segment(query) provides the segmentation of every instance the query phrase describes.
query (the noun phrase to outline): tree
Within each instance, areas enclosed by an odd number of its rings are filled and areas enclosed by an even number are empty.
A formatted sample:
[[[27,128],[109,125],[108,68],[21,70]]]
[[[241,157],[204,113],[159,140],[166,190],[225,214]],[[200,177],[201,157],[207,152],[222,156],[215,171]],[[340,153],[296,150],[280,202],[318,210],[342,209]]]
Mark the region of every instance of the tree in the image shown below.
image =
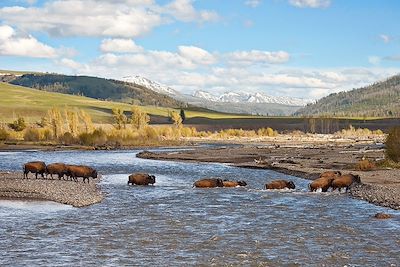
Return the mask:
[[[61,136],[63,132],[63,124],[64,124],[60,110],[56,108],[52,108],[52,109],[48,111],[48,113],[49,121],[53,131],[53,136],[57,138]]]
[[[185,109],[180,109],[180,116],[182,120],[182,123],[185,121],[186,117],[184,110]]]
[[[76,111],[66,110],[65,113],[66,120],[69,131],[72,135],[73,136],[77,136],[78,134],[78,127],[79,119],[78,115]]]
[[[83,110],[80,110],[79,115],[81,118],[83,122],[85,128],[85,132],[88,133],[89,133],[93,132],[94,128],[94,127],[91,116]]]
[[[173,111],[171,114],[171,118],[174,124],[177,128],[181,128],[182,126],[182,119],[180,115],[181,114],[176,113],[178,112]]]
[[[22,131],[26,128],[26,124],[24,118],[22,117],[18,117],[18,119],[8,125],[10,128],[18,132],[21,131]]]
[[[138,106],[133,106],[131,112],[132,112],[130,122],[134,128],[135,127],[136,129],[140,129],[148,125],[149,121],[150,123],[150,118],[148,114],[140,109]]]
[[[114,118],[115,122],[115,127],[119,130],[123,128],[126,128],[127,118],[123,111],[124,110],[122,110],[118,108],[114,108],[113,110],[112,108],[112,114]]]
[[[390,130],[385,142],[386,148],[386,152],[385,150],[386,157],[394,161],[395,162],[400,162],[400,126],[396,126],[398,127],[395,127]]]

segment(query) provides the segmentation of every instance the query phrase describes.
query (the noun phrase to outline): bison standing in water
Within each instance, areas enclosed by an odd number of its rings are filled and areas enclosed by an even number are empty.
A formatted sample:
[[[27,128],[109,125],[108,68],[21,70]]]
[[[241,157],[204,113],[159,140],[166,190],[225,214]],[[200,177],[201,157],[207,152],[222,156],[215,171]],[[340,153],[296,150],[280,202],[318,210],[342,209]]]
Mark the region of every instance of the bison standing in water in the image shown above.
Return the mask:
[[[202,179],[195,182],[193,186],[195,187],[202,188],[210,188],[219,187],[223,187],[224,185],[222,180],[218,178],[205,178],[207,179]]]
[[[64,176],[64,175],[68,175],[68,168],[66,164],[62,163],[53,163],[46,166],[46,177],[49,173],[51,177],[53,180],[53,175],[57,174],[60,181]]]
[[[323,192],[327,192],[330,187],[332,186],[332,182],[337,178],[341,176],[341,172],[339,171],[328,171],[321,173],[319,178],[314,180],[314,181],[309,184],[309,188],[311,192],[317,191],[320,187],[322,191]]]
[[[247,186],[247,183],[244,181],[234,181],[224,180],[223,183],[223,187],[232,187],[243,186]]]
[[[361,183],[361,180],[359,175],[347,174],[345,175],[343,175],[335,179],[334,180],[332,183],[332,191],[333,191],[337,189],[341,190],[341,188],[346,188],[346,192],[347,192],[351,185],[355,183]]]
[[[25,164],[24,163],[23,170],[24,174],[24,178],[28,178],[28,173],[30,172],[35,174],[36,180],[39,173],[40,175],[41,173],[42,178],[44,178],[44,174],[46,173],[46,165],[44,162],[40,161],[32,161],[34,162],[29,162]]]
[[[291,189],[295,189],[295,183],[294,185],[293,181],[279,180],[275,180],[271,182],[266,184],[265,187],[267,189],[284,189],[286,188]]]
[[[86,179],[87,179],[89,184],[89,178],[92,177],[93,179],[97,178],[98,173],[97,172],[96,170],[90,167],[81,165],[67,165],[68,175],[69,176],[75,180],[77,183],[77,177],[83,177],[83,180],[84,184]]]
[[[144,173],[137,173],[135,174],[131,174],[129,177],[128,181],[128,185],[132,184],[133,185],[147,185],[152,184],[152,186],[155,182],[155,176]]]

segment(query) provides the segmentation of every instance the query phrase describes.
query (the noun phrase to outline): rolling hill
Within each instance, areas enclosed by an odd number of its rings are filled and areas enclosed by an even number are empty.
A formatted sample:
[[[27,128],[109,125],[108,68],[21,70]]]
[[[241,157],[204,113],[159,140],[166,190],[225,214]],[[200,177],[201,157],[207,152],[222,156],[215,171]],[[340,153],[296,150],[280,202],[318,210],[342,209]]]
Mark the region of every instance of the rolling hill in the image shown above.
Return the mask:
[[[400,117],[400,75],[396,75],[385,80],[365,87],[345,92],[335,93],[321,99],[314,104],[309,104],[305,107],[297,111],[294,115],[317,116],[324,115],[342,117]]]
[[[174,108],[186,106],[183,102],[174,99],[166,95],[155,92],[143,86],[133,84],[120,81],[88,76],[73,76],[54,74],[24,74],[19,76],[15,76],[10,82],[11,84],[23,86],[50,92],[56,92],[75,95],[81,95],[97,99],[121,102],[140,105],[148,105]]]
[[[90,114],[96,123],[112,123],[112,108],[119,108],[127,112],[131,111],[132,105],[126,103],[122,103],[111,101],[104,101],[83,96],[71,95],[34,89],[2,82],[0,82],[0,122],[10,122],[20,116],[24,117],[29,122],[38,122],[42,116],[45,116],[48,110],[54,107],[62,109],[82,109]],[[189,119],[199,117],[211,119],[253,118],[256,116],[251,116],[228,114],[221,113],[199,108],[189,108],[185,110],[186,118]],[[168,116],[171,111],[176,109],[171,108],[159,107],[147,105],[139,107],[150,115],[153,123],[168,123]]]

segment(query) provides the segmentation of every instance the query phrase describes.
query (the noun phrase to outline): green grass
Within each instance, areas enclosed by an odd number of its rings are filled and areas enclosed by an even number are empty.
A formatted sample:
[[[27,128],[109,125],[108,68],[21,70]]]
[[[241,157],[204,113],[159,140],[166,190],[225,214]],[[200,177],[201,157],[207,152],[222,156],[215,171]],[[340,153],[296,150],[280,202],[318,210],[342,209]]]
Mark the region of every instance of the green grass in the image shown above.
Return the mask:
[[[108,101],[103,101],[81,96],[69,95],[65,94],[48,92],[10,84],[6,83],[0,83],[0,121],[5,122],[10,122],[14,120],[19,116],[23,117],[29,122],[38,122],[42,116],[45,116],[48,110],[54,107],[62,109],[82,109],[90,114],[96,123],[108,123],[112,122],[111,111],[114,108],[119,108],[125,111],[130,111],[132,106],[128,104]],[[251,116],[230,114],[215,112],[197,108],[190,108],[184,112],[187,118],[202,117],[213,119],[248,118],[257,118],[257,116]],[[151,106],[142,106],[141,108],[146,112],[151,115],[167,117],[169,112],[174,109]]]

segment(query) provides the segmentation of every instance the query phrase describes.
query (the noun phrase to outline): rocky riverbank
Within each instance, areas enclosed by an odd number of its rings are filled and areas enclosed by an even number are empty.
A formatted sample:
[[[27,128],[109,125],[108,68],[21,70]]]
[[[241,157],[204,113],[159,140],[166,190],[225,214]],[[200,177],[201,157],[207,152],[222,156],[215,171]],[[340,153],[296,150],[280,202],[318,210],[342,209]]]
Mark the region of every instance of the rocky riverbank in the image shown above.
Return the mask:
[[[31,179],[23,179],[23,174],[19,172],[0,172],[0,198],[16,199],[17,198],[42,200],[46,200],[74,206],[75,207],[82,207],[91,205],[102,201],[104,197],[97,183],[98,179],[89,183],[78,182],[60,180],[56,179],[53,180],[29,178]]]
[[[246,168],[269,169],[282,173],[312,180],[318,177],[320,173],[330,170],[338,170],[344,173],[351,173],[360,175],[363,184],[355,187],[350,190],[351,197],[362,199],[374,204],[395,209],[400,209],[400,173],[397,169],[379,168],[369,171],[360,171],[356,169],[356,164],[362,159],[368,159],[373,162],[383,159],[384,155],[384,151],[381,145],[368,143],[352,144],[341,145],[323,144],[317,145],[291,144],[269,145],[271,144],[257,145],[243,145],[239,147],[211,148],[200,148],[188,151],[174,152],[158,152],[156,153],[145,151],[136,155],[142,158],[160,160],[183,161],[210,162],[229,163],[234,166]]]

